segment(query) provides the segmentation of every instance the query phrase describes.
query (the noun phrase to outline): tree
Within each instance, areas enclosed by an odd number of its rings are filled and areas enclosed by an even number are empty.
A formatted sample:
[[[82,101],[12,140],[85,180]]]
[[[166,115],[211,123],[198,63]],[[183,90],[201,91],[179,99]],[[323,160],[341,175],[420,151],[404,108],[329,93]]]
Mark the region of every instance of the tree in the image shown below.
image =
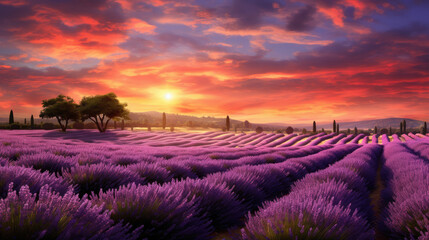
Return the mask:
[[[13,110],[10,110],[9,120],[9,124],[13,124],[14,122],[14,117]]]
[[[316,123],[317,122],[313,121],[313,133],[316,133],[317,129],[316,127]]]
[[[244,123],[244,127],[245,129],[249,129],[250,127],[250,122],[247,120],[245,120]]]
[[[129,112],[126,108],[127,104],[125,103],[120,103],[117,97],[114,93],[107,93],[109,94],[85,97],[81,100],[79,108],[83,121],[88,119],[95,123],[97,127],[100,132],[105,132],[108,124],[111,119],[115,120],[124,119],[128,119]]]
[[[121,124],[121,130],[124,130],[125,128],[125,123],[124,119],[122,119]]]
[[[340,124],[337,124],[336,129],[337,134],[339,134],[339,128],[340,130],[339,125]]]
[[[226,131],[230,131],[230,120],[229,116],[227,116],[226,121]]]
[[[358,130],[356,126],[355,126],[354,130],[354,134],[358,135],[356,134],[358,134]]]
[[[400,122],[400,134],[404,133],[403,132],[403,122]]]
[[[391,125],[389,128],[389,135],[392,135],[393,134]]]
[[[374,128],[374,133],[377,134],[378,133],[378,129],[376,125]]]
[[[162,121],[162,128],[165,129],[166,127],[166,116],[165,112],[163,112]]]
[[[32,114],[31,116],[30,123],[32,130],[34,127],[34,118]]]
[[[333,122],[333,133],[337,132],[336,131],[336,127],[337,125],[335,119]]]
[[[427,134],[427,124],[425,121],[424,123],[422,131],[422,134],[425,135]]]
[[[407,121],[403,120],[403,131],[406,135],[407,132],[406,127],[406,122]]]
[[[42,101],[42,106],[43,108],[39,116],[42,118],[56,118],[63,132],[65,132],[67,128],[69,121],[73,120],[74,121],[78,120],[80,117],[78,106],[73,99],[67,96],[59,95],[55,98],[49,99]]]

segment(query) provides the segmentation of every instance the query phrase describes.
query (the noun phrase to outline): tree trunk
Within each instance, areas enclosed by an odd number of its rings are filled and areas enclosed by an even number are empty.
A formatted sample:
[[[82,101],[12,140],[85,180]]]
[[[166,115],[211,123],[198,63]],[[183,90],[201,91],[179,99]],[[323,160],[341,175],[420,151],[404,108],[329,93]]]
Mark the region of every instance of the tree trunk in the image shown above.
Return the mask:
[[[103,131],[104,133],[107,129],[108,124],[111,119],[109,118],[106,122],[104,127],[103,125]]]
[[[97,117],[95,117],[95,121],[91,119],[96,125],[99,131],[99,132],[103,132],[98,121]]]
[[[62,130],[62,132],[66,132],[66,129],[67,125],[64,127],[61,121],[58,117],[56,117],[59,124]]]

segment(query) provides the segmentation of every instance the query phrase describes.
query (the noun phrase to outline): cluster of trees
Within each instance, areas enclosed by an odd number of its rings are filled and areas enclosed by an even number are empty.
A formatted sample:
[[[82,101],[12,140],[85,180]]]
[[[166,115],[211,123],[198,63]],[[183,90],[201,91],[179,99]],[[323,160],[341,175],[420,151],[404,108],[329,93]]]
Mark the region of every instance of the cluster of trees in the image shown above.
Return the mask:
[[[389,129],[384,128],[379,131],[378,127],[376,125],[373,130],[369,128],[367,132],[364,131],[360,131],[363,133],[386,134],[390,135],[394,134],[396,129],[392,129],[392,127],[389,127]],[[406,120],[403,120],[400,124],[399,132],[396,132],[400,134],[408,133],[406,125]],[[340,133],[339,126],[339,125],[334,119],[333,124],[333,132],[338,133]],[[424,124],[419,131],[424,135],[428,134],[427,133],[427,124],[425,121]],[[316,121],[313,121],[313,133],[317,133]],[[354,129],[354,134],[358,134],[358,130],[356,126]],[[351,129],[347,129],[347,134],[351,134]],[[325,131],[322,127],[322,132],[326,132]],[[304,128],[303,131],[305,130],[306,131]]]
[[[85,97],[84,96],[78,105],[73,99],[67,96],[59,95],[55,98],[44,100],[42,102],[42,106],[43,108],[39,116],[42,118],[56,118],[63,132],[65,132],[70,122],[73,121],[78,122],[88,120],[92,121],[100,132],[105,132],[108,124],[111,120],[121,120],[128,119],[129,111],[126,109],[127,103],[120,103],[117,97],[114,93],[107,93],[109,94]]]

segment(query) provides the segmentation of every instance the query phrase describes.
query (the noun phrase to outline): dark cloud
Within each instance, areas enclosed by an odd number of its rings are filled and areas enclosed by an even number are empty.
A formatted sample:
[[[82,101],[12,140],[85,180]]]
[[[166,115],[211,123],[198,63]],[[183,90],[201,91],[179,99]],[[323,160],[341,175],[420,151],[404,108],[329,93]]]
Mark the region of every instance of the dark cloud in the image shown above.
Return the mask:
[[[233,0],[229,2],[231,3],[222,7],[210,8],[205,9],[217,17],[234,20],[232,22],[228,23],[223,26],[229,29],[248,29],[255,28],[259,27],[262,23],[262,18],[264,14],[277,12],[276,6],[280,7],[284,7],[284,2],[279,0]]]
[[[314,16],[317,12],[316,8],[310,5],[307,6],[300,9],[289,18],[288,19],[287,25],[287,29],[291,31],[307,31],[313,29],[315,26],[315,21]]]
[[[420,62],[426,58],[421,56],[421,53],[429,52],[429,46],[423,43],[429,41],[429,33],[425,26],[418,24],[414,24],[405,27],[384,32],[378,33],[372,33],[353,41],[349,41],[335,42],[326,46],[320,47],[310,51],[297,53],[294,59],[288,60],[269,60],[256,56],[247,57],[239,56],[235,58],[242,63],[239,69],[244,73],[249,74],[272,72],[296,73],[303,72],[319,72],[336,70],[341,71],[348,68],[352,68],[359,72],[363,67],[383,66],[387,62],[400,62],[405,63],[408,61],[415,66],[420,66],[426,62]]]
[[[32,7],[26,5],[22,6],[16,6],[6,5],[0,4],[0,24],[1,26],[0,31],[0,35],[6,35],[10,34],[10,29],[23,28],[29,30],[36,25],[37,22],[33,20],[29,20],[28,17],[33,16],[35,13]]]
[[[55,0],[41,0],[36,3],[59,11],[66,15],[83,16],[88,16],[93,18],[105,24],[112,23],[119,23],[124,22],[126,18],[120,4],[112,0],[89,0],[91,1],[83,0],[63,0],[59,1]]]
[[[199,37],[184,36],[176,34],[170,33],[162,33],[157,35],[157,39],[159,40],[161,45],[165,48],[170,48],[174,46],[180,45],[184,45],[192,48],[196,50],[203,51],[226,52],[230,51],[228,47],[227,47],[214,44],[210,44],[210,39]]]

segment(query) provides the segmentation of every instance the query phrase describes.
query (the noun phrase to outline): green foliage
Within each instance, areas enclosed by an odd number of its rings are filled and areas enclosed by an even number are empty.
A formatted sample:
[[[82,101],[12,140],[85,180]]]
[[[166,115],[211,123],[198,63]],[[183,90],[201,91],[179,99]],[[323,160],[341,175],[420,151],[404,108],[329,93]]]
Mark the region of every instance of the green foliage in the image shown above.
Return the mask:
[[[88,119],[95,123],[97,127],[100,132],[106,132],[108,122],[112,119],[116,120],[120,118],[124,119],[128,119],[129,112],[126,108],[127,104],[125,103],[120,103],[117,97],[114,93],[109,93],[105,95],[99,95],[87,97],[84,97],[81,101],[79,108],[83,121]]]
[[[31,117],[30,123],[32,130],[34,127],[34,118],[32,114]]]
[[[14,117],[13,110],[10,110],[9,120],[9,124],[13,124],[14,122]]]
[[[21,125],[17,122],[13,122],[15,123],[10,124],[10,129],[20,129],[21,127]]]
[[[73,99],[67,96],[59,95],[55,98],[49,99],[42,101],[42,106],[43,108],[39,116],[42,118],[56,118],[63,132],[65,132],[67,128],[68,124],[71,119],[75,121],[79,119],[80,115],[78,110],[78,106]]]
[[[162,121],[162,128],[165,129],[166,127],[166,116],[165,112],[163,112]]]

